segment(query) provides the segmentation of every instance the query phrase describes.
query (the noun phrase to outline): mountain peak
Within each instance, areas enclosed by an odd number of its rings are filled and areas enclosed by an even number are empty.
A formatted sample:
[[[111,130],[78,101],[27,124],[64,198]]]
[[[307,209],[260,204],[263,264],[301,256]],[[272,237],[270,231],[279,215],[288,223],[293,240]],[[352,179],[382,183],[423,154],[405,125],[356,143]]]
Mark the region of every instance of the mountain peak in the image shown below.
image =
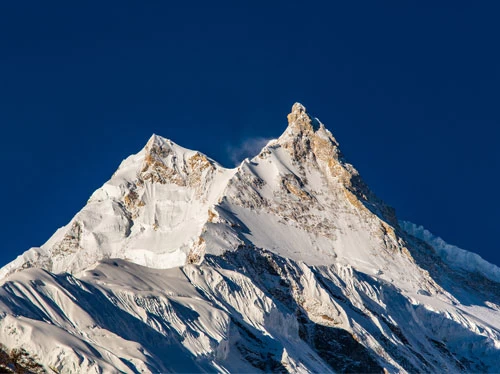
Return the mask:
[[[292,110],[288,116],[288,129],[296,135],[301,135],[304,133],[308,133],[314,131],[313,124],[313,120],[309,114],[308,114],[306,109],[301,103],[296,103],[292,105]]]
[[[161,143],[164,138],[154,133],[153,133],[148,140],[146,144],[147,145],[151,145],[155,143]]]
[[[304,133],[309,133],[315,131],[319,126],[319,121],[314,118],[310,116],[305,107],[300,103],[296,102],[292,107],[290,114],[288,114],[288,127],[293,133],[297,135],[301,135]]]
[[[292,113],[298,113],[307,112],[307,111],[304,105],[298,102],[297,102],[293,104],[292,109]]]
[[[334,159],[338,159],[340,155],[337,142],[333,136],[317,118],[311,116],[303,105],[297,102],[292,106],[292,110],[288,115],[288,126],[278,140],[279,144],[290,152],[292,156],[295,160],[304,160],[309,157],[318,158],[323,160],[327,163]]]
[[[298,102],[288,116],[289,126],[280,138],[267,144],[259,155],[233,169],[226,169],[201,153],[181,147],[169,139],[153,135],[142,150],[123,161],[114,176],[93,194],[84,208],[41,247],[31,249],[0,270],[0,358],[16,351],[39,358],[44,367],[63,372],[244,372],[271,371],[290,372],[499,372],[500,322],[498,316],[500,309],[499,270],[471,253],[453,247],[420,228],[407,223],[399,226],[394,212],[369,190],[354,167],[345,161],[332,134]]]

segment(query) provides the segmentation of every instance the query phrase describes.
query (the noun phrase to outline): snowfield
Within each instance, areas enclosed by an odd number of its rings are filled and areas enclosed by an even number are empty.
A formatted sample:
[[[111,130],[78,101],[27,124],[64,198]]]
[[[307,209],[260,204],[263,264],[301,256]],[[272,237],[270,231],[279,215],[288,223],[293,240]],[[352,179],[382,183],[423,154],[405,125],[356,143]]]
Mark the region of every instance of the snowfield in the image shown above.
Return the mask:
[[[270,141],[254,159],[246,159],[235,169],[226,169],[203,154],[180,147],[168,139],[153,135],[142,151],[125,159],[109,181],[93,193],[86,206],[64,227],[60,229],[41,247],[30,249],[0,270],[0,338],[5,350],[23,348],[48,371],[64,373],[261,372],[325,373],[335,372],[500,372],[500,269],[474,254],[448,244],[423,228],[407,222],[399,222],[393,210],[374,195],[342,155],[336,140],[319,120],[310,116],[298,102],[288,116],[288,126],[280,138]]]

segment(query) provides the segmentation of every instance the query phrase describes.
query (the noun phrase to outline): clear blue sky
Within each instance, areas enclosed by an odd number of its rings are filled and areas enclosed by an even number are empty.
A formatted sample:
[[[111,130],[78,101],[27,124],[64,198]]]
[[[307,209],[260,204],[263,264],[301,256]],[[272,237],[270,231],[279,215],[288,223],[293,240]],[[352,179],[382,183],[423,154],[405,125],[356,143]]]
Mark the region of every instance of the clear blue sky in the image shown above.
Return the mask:
[[[92,192],[109,178],[123,158],[140,150],[152,133],[161,134],[186,147],[199,150],[227,166],[233,166],[229,150],[254,137],[278,137],[286,126],[286,115],[294,101],[300,101],[334,133],[345,154],[376,193],[397,209],[399,217],[421,224],[448,241],[482,255],[485,259],[500,265],[498,237],[499,212],[500,66],[499,38],[500,34],[500,2],[447,2],[329,1],[315,2],[275,1],[229,2],[113,1],[63,2],[3,1],[0,6],[0,149],[2,172],[0,188],[2,200],[0,265],[32,246],[41,245],[59,227],[66,224],[84,204]]]

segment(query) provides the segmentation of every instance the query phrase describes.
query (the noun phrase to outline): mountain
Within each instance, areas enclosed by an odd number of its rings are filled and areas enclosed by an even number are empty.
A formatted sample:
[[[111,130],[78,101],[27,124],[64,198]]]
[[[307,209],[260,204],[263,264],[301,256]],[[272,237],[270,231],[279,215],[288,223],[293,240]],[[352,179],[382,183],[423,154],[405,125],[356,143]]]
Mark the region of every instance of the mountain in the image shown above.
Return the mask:
[[[26,358],[50,371],[63,373],[222,372],[500,372],[500,269],[474,254],[448,244],[421,227],[397,219],[395,211],[376,196],[344,158],[333,135],[298,102],[288,116],[288,127],[278,139],[270,141],[255,158],[244,160],[237,168],[227,169],[201,153],[183,148],[169,140],[153,134],[142,151],[125,159],[108,182],[92,194],[86,206],[64,227],[59,229],[42,247],[30,249],[0,270],[0,340],[3,345],[0,363],[7,370],[14,367],[15,353],[24,350]]]

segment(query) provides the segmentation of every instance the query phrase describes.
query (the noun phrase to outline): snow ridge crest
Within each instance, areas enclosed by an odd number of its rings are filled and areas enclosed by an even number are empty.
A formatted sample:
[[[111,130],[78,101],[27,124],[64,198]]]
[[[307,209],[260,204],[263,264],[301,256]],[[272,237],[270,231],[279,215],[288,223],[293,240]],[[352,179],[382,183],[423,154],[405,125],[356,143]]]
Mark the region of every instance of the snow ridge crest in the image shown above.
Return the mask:
[[[125,159],[111,179],[92,195],[87,205],[63,228],[59,230],[40,248],[31,249],[0,270],[0,277],[25,268],[38,267],[57,272],[65,271],[77,272],[103,259],[113,257],[128,259],[141,265],[159,268],[179,267],[187,262],[202,262],[205,252],[219,254],[249,243],[265,248],[280,248],[293,237],[284,253],[293,258],[290,252],[295,247],[295,259],[321,263],[321,258],[344,257],[346,263],[362,263],[362,258],[370,254],[356,248],[371,242],[370,246],[389,246],[393,250],[402,251],[405,246],[394,210],[377,198],[364,183],[355,168],[344,160],[336,140],[331,133],[318,119],[311,116],[303,105],[296,102],[288,115],[288,127],[278,139],[269,143],[250,161],[244,161],[238,168],[227,169],[201,153],[184,148],[154,133],[140,152]],[[485,270],[495,281],[500,279],[498,268],[478,265],[472,269],[469,265],[466,270]],[[358,243],[356,230],[373,232],[373,227],[381,227]],[[314,255],[305,253],[302,248],[312,241],[319,252]],[[342,248],[332,256],[332,248]],[[262,213],[268,215],[268,221],[264,220]],[[471,263],[485,263],[482,259]],[[441,248],[435,241],[430,244]]]

